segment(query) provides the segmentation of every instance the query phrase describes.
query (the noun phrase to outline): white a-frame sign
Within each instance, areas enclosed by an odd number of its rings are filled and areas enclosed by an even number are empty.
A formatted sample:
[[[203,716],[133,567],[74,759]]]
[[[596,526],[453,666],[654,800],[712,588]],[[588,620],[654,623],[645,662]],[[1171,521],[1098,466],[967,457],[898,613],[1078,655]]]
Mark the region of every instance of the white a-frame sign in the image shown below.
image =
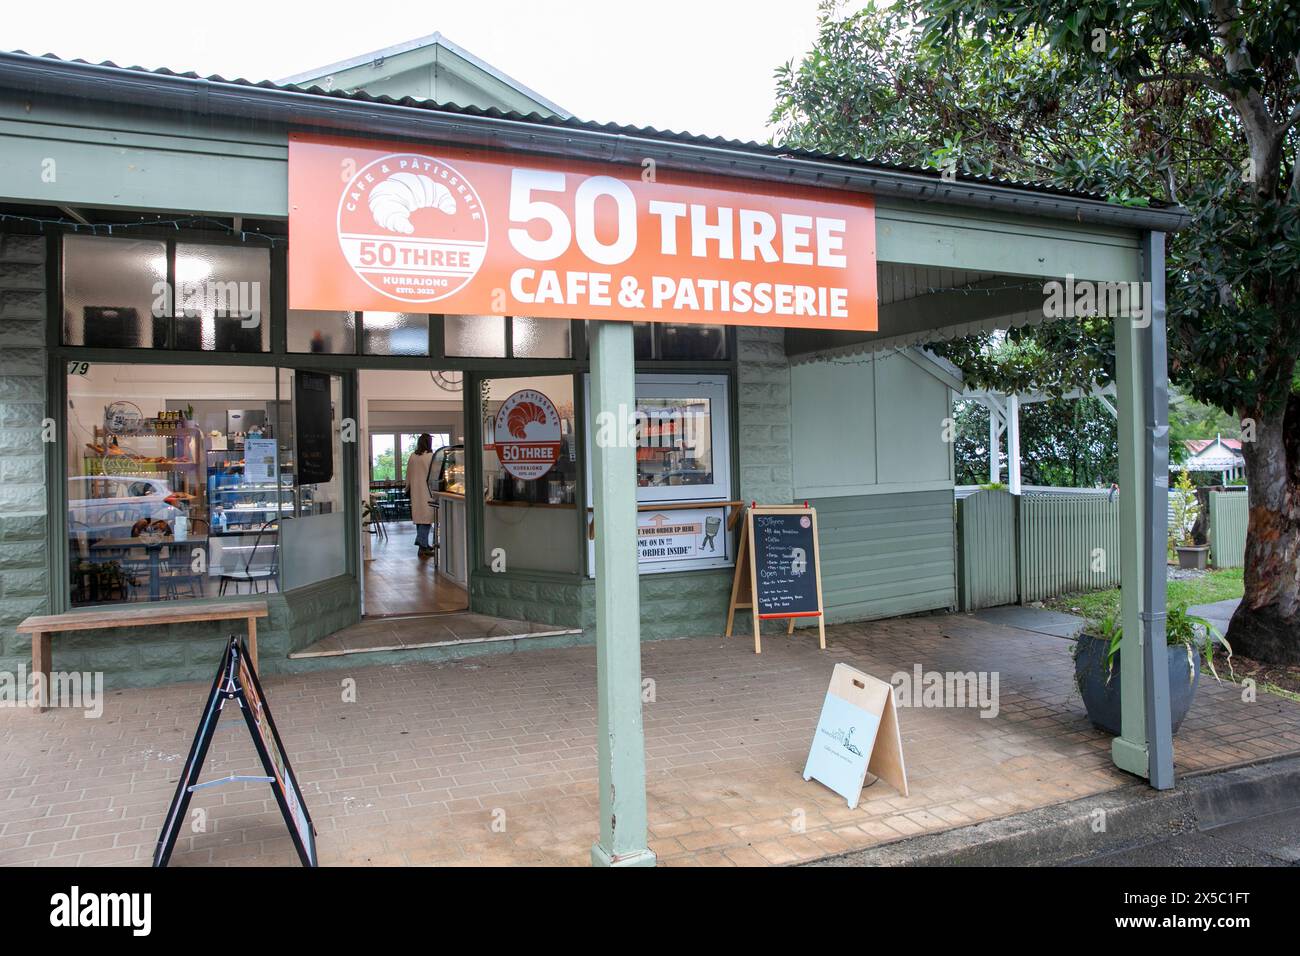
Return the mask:
[[[904,796],[909,795],[895,700],[891,685],[840,662],[834,670],[803,774],[805,780],[816,779],[846,799],[850,809],[857,808],[867,772],[890,783]]]

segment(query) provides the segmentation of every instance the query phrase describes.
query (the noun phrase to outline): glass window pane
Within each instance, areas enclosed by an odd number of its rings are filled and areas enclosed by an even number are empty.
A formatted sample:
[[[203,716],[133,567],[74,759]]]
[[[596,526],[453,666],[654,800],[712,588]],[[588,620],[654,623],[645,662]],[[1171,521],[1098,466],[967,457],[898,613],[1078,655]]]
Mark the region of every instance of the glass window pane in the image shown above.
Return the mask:
[[[444,355],[460,357],[506,357],[505,337],[505,317],[485,315],[445,315],[444,320]]]
[[[721,360],[726,358],[726,346],[725,327],[720,325],[665,325],[658,326],[658,358],[665,360]]]
[[[400,461],[404,464],[412,453],[414,453],[419,437],[417,434],[404,434],[400,436],[401,450]]]
[[[493,379],[485,382],[482,464],[485,495],[483,527],[484,562],[489,564],[502,548],[511,568],[571,572],[582,569],[576,498],[577,464],[572,376],[557,376]],[[535,454],[549,449],[545,468],[536,463]]]
[[[290,352],[305,353],[356,354],[356,312],[344,312],[300,310],[289,310],[287,322],[287,347]]]
[[[257,352],[269,350],[270,302],[270,254],[268,249],[230,245],[177,243],[175,267],[176,285],[176,347],[187,350]]]
[[[371,455],[371,481],[395,481],[398,477],[394,451],[394,435],[372,435],[370,439]]]
[[[291,404],[290,429],[280,437],[283,526],[282,537],[283,556],[282,587],[288,591],[347,573],[346,523],[343,494],[342,401],[342,381],[339,375],[280,369],[280,402]],[[327,481],[302,481],[306,464],[328,474]]]
[[[635,358],[639,360],[648,360],[653,357],[652,348],[652,342],[653,328],[651,323],[634,323],[633,329]],[[590,326],[588,325],[588,340],[590,343],[591,335]]]
[[[637,398],[638,423],[637,464],[639,487],[658,487],[712,484],[714,480],[711,402],[709,398]]]
[[[279,461],[274,370],[213,366],[125,365],[92,363],[86,375],[69,375],[67,488],[70,597],[72,606],[162,601],[272,591],[278,586]]]
[[[517,358],[566,358],[571,356],[570,321],[562,319],[541,319],[516,315],[512,320],[512,355]]]
[[[96,347],[145,348],[165,346],[166,318],[162,309],[155,308],[167,278],[166,246],[164,242],[70,235],[64,237],[62,271],[63,301],[63,340],[65,344]]]
[[[363,340],[363,353],[373,355],[394,355],[421,356],[429,354],[429,323],[427,313],[375,312],[367,311],[362,314]]]

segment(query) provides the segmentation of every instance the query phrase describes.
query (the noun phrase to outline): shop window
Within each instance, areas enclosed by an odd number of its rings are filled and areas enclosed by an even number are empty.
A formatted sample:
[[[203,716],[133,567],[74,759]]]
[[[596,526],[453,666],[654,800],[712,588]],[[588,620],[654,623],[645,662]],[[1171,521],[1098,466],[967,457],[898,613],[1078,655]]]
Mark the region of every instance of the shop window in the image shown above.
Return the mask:
[[[337,376],[323,376],[309,408],[300,408],[293,372],[244,367],[81,363],[67,381],[67,534],[71,606],[130,604],[277,591],[344,572],[345,540],[339,435],[341,384]],[[298,455],[311,450],[318,471],[299,483]],[[308,440],[299,432],[298,421],[309,423]]]
[[[270,254],[268,249],[234,245],[216,245],[177,242],[174,261],[176,287],[174,349],[231,352],[257,352],[269,350],[270,304]]]
[[[363,334],[363,353],[369,355],[394,356],[427,356],[429,352],[429,315],[421,313],[391,312],[368,312],[361,314]]]
[[[664,324],[656,327],[656,358],[667,361],[694,360],[722,360],[727,357],[725,327],[720,325],[678,325]]]
[[[654,324],[646,322],[634,323],[633,329],[634,347],[634,355],[637,360],[651,360],[654,356],[653,344],[654,330]],[[591,333],[588,327],[588,337]]]
[[[725,361],[729,356],[727,327],[722,325],[647,323],[634,323],[634,346],[635,358],[639,361]]]
[[[234,244],[209,244],[70,235],[63,238],[62,286],[63,302],[63,334],[65,344],[107,348],[143,348],[203,351],[264,352],[270,348],[270,254],[268,249]],[[169,271],[175,286],[168,284]]]
[[[282,586],[286,591],[343,575],[347,572],[342,435],[342,377],[313,370],[279,371],[279,394],[289,397],[287,421],[279,433],[278,448],[281,459],[281,508]]]
[[[512,355],[516,358],[566,358],[571,355],[570,322],[565,320],[549,319],[516,316],[511,318],[512,330]]]
[[[577,492],[577,458],[573,377],[559,376],[500,378],[483,381],[482,470],[484,487],[483,564],[495,568],[575,572],[581,569]]]
[[[455,357],[514,358],[567,358],[572,356],[571,321],[563,319],[548,319],[520,316],[464,315],[448,315],[443,318],[445,355]]]
[[[356,354],[357,312],[289,310],[287,321],[287,348],[290,353]]]
[[[275,434],[279,420],[274,369],[90,363],[68,379],[67,436],[67,526],[72,606],[150,602],[278,589],[280,486]]]
[[[145,348],[164,347],[166,342],[166,318],[155,305],[168,278],[167,244],[157,241],[71,235],[64,238],[62,265],[63,309],[63,339],[66,344],[106,348]]]
[[[731,498],[730,439],[726,376],[666,375],[641,374],[636,377],[636,455],[639,511],[638,553],[643,574],[727,566],[732,562],[732,541],[725,528],[730,509],[723,504]],[[594,547],[588,544],[589,560],[594,561]]]
[[[485,315],[448,315],[443,318],[445,355],[458,357],[506,357],[506,317]]]

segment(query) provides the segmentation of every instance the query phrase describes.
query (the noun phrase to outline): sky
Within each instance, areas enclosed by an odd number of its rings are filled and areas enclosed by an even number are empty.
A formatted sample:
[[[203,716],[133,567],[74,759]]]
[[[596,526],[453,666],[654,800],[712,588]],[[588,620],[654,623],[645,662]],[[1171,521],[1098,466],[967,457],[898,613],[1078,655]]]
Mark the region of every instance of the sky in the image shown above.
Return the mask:
[[[411,0],[288,2],[281,0],[130,0],[123,4],[67,0],[52,4],[9,1],[0,28],[0,49],[210,74],[271,81],[437,31],[580,118],[678,130],[762,142],[772,134],[766,122],[774,101],[774,69],[809,50],[816,35],[817,0],[464,0],[459,3]]]

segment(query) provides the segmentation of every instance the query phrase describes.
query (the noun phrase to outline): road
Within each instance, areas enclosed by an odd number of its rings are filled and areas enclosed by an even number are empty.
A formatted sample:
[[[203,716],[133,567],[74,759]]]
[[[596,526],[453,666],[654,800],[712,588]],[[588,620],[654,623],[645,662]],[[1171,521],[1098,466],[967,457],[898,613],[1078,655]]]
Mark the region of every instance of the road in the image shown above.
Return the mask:
[[[1234,866],[1243,867],[1300,866],[1300,807],[1245,819],[1239,822],[1204,830],[1189,828],[1175,832],[1160,840],[1129,848],[1097,854],[1071,861],[1073,866],[1142,866],[1165,867],[1202,866]]]

